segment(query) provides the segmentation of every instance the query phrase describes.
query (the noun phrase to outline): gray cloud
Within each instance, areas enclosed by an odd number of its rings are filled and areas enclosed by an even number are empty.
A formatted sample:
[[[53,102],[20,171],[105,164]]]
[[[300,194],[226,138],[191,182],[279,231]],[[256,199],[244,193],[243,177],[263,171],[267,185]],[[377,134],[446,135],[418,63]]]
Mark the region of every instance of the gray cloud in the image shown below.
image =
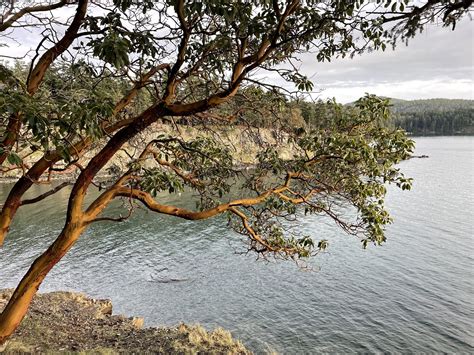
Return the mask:
[[[302,57],[302,68],[305,73],[312,78],[318,88],[327,90],[321,96],[334,95],[342,101],[350,101],[356,99],[365,88],[369,91],[375,89],[383,90],[385,95],[404,98],[450,97],[473,98],[472,86],[473,82],[473,42],[474,28],[471,21],[465,20],[457,26],[455,31],[445,28],[433,26],[410,41],[408,47],[401,43],[394,51],[368,53],[352,58],[337,59],[328,63],[317,63],[312,55],[308,54]],[[349,94],[352,87],[355,95]],[[389,93],[392,85],[394,94]],[[402,87],[406,87],[406,96],[403,91]]]
[[[406,99],[442,97],[453,98],[474,98],[473,87],[473,53],[474,25],[470,20],[463,20],[453,32],[447,28],[431,26],[423,33],[411,40],[408,47],[400,43],[395,51],[389,50],[382,52],[367,53],[353,58],[336,59],[328,63],[317,63],[314,54],[307,53],[301,57],[301,69],[315,82],[317,90],[322,90],[321,97],[334,97],[343,102],[353,101],[367,92]],[[23,56],[28,49],[34,48],[40,35],[37,31],[24,30],[17,32],[14,41],[3,40],[10,47],[0,47],[0,54],[11,56]],[[258,71],[255,76],[288,88],[287,84],[274,73]],[[71,15],[71,9],[65,9],[55,15],[64,20]]]

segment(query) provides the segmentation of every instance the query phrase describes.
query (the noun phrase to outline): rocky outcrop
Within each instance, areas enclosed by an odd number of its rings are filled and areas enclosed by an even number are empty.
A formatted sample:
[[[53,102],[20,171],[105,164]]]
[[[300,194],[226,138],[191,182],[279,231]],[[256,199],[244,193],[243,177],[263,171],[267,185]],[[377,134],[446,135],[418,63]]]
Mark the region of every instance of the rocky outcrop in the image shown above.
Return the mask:
[[[252,166],[256,163],[256,155],[262,145],[270,145],[277,146],[281,159],[289,159],[294,155],[295,145],[290,140],[288,134],[267,128],[252,128],[240,126],[229,126],[209,127],[205,130],[201,127],[160,124],[153,125],[133,139],[124,145],[123,149],[117,152],[114,156],[96,176],[104,179],[127,169],[132,154],[136,159],[147,143],[163,134],[182,138],[185,142],[200,137],[212,137],[228,148],[235,164],[236,168],[244,168]],[[66,169],[66,165],[56,164],[56,171],[44,175],[41,179],[64,180],[74,180],[80,172],[75,164]],[[78,159],[77,166],[85,166],[106,142],[100,141]],[[0,174],[0,182],[15,182],[23,173],[22,169],[8,169]],[[27,151],[19,155],[28,156],[24,161],[26,167],[31,167],[35,161],[41,157],[41,153]]]
[[[190,326],[182,324],[174,328],[143,328],[143,318],[129,317],[112,314],[112,304],[110,300],[98,300],[90,298],[83,294],[70,292],[54,292],[36,295],[27,315],[20,326],[2,350],[6,353],[27,353],[72,352],[101,353],[107,354],[124,353],[201,354],[251,354],[240,342],[234,340],[229,332],[222,329],[217,329],[212,332],[208,332],[200,326]],[[14,290],[0,290],[0,311],[4,308]]]

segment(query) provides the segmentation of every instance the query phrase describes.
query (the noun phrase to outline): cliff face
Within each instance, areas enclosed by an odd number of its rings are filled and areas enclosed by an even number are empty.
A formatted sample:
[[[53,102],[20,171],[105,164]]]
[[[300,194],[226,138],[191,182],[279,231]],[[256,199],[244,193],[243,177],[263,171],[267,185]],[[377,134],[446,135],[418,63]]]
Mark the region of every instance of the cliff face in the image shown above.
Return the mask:
[[[197,127],[189,125],[175,125],[155,124],[128,143],[115,155],[98,175],[104,177],[110,175],[110,171],[124,171],[130,160],[130,155],[137,156],[149,141],[163,134],[181,138],[186,141],[202,137],[212,137],[229,148],[235,165],[244,167],[254,164],[256,160],[256,154],[262,145],[275,145],[279,147],[280,156],[284,159],[290,159],[295,146],[290,142],[287,134],[266,128],[254,128],[242,126]],[[52,173],[51,178],[56,179],[68,179],[79,173],[76,165],[64,171],[56,171]],[[84,166],[99,150],[103,146],[103,142],[97,142],[94,148],[89,151],[77,161],[79,165]],[[9,170],[0,174],[0,179],[13,181],[22,174],[22,169]],[[34,161],[42,155],[38,152],[23,152],[29,157],[24,160],[27,167],[32,165]],[[58,170],[66,166],[57,165]]]
[[[20,326],[2,350],[6,353],[88,352],[108,354],[123,353],[158,353],[173,354],[177,353],[186,354],[206,353],[215,354],[251,354],[240,342],[234,340],[228,331],[217,329],[209,333],[200,326],[189,326],[182,324],[174,328],[143,328],[143,318],[128,318],[122,315],[112,315],[112,304],[110,300],[97,300],[89,298],[83,294],[68,292],[53,292],[37,295],[34,300],[27,315]],[[0,312],[4,307],[14,290],[0,290]]]

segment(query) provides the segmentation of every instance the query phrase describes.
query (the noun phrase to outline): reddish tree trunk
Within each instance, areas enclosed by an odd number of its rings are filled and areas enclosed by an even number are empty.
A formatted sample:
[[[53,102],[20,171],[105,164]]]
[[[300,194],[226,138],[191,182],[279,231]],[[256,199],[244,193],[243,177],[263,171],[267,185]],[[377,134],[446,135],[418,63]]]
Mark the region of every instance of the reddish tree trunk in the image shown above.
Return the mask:
[[[42,282],[48,273],[70,249],[82,233],[86,226],[83,221],[82,201],[89,185],[96,174],[120,148],[124,143],[147,127],[164,114],[162,105],[147,110],[134,122],[117,133],[106,145],[89,163],[79,176],[71,192],[69,200],[65,227],[53,244],[34,262],[16,289],[5,309],[0,316],[0,345],[4,343],[20,324],[26,313],[33,298]],[[3,213],[5,220],[13,216],[4,209]]]
[[[43,254],[36,259],[17,287],[7,305],[0,316],[0,345],[4,344],[7,339],[16,329],[26,314],[33,298],[42,282],[50,270],[54,267],[74,244],[84,230],[85,226],[80,222],[68,223],[56,240]]]

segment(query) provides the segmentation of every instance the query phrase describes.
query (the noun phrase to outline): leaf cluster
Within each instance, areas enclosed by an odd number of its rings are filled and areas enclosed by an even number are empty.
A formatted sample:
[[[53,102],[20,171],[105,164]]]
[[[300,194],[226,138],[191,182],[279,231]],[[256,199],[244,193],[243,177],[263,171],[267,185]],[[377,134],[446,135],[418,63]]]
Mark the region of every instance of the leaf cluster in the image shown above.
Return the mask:
[[[248,186],[260,193],[271,185],[270,181],[290,181],[289,188],[274,194],[261,206],[248,209],[249,217],[254,222],[254,229],[265,234],[264,239],[269,244],[262,249],[269,251],[269,245],[275,246],[275,241],[281,247],[283,234],[276,236],[274,226],[278,225],[280,230],[288,226],[287,222],[301,217],[301,213],[323,215],[331,219],[348,233],[359,237],[365,248],[369,243],[382,244],[385,240],[385,227],[392,221],[384,205],[387,184],[394,184],[404,190],[411,189],[411,179],[404,176],[396,165],[401,161],[408,158],[413,151],[414,143],[408,139],[403,131],[386,128],[382,123],[389,118],[389,100],[368,95],[356,102],[354,106],[345,106],[332,102],[326,102],[326,109],[331,110],[330,120],[325,127],[314,129],[295,139],[298,150],[293,159],[287,160],[280,158],[276,149],[265,149],[259,155],[259,163],[253,175],[249,176]],[[276,248],[286,250],[289,245],[295,245],[290,235],[286,248]],[[290,171],[294,179],[288,179]]]

